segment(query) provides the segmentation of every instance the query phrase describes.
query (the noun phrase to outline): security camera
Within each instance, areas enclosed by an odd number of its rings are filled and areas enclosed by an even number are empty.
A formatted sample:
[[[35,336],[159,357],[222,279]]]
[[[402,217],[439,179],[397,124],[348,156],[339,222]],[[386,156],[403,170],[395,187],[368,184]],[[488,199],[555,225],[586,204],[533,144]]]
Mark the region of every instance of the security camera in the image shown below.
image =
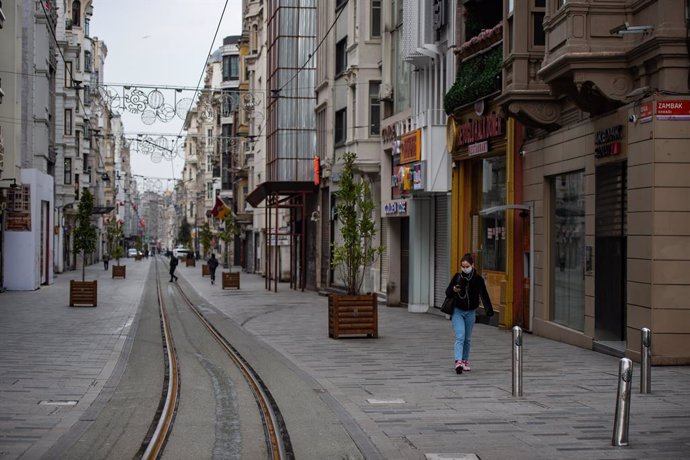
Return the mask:
[[[633,114],[631,114],[628,118],[628,120],[629,122],[634,124],[636,123],[638,119],[637,115]]]
[[[520,150],[519,153],[520,156],[524,158],[526,155],[526,151],[524,150]]]

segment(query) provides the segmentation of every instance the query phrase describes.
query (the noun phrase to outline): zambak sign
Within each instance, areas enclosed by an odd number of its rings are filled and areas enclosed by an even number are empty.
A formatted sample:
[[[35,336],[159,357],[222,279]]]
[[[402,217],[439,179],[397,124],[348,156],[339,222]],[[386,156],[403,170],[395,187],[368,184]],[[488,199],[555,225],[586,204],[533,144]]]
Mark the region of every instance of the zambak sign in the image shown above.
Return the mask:
[[[656,101],[656,112],[658,120],[690,120],[690,100],[669,100],[665,101]]]

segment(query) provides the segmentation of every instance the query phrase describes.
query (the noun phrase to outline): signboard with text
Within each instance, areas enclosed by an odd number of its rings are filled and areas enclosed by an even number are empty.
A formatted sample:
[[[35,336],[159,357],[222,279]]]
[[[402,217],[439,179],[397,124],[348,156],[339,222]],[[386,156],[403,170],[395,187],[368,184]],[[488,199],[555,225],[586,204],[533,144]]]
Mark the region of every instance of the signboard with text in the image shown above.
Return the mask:
[[[656,112],[658,120],[690,120],[690,100],[669,100],[665,101],[656,101]]]
[[[421,130],[417,129],[412,133],[402,136],[400,142],[400,163],[405,164],[421,160]]]

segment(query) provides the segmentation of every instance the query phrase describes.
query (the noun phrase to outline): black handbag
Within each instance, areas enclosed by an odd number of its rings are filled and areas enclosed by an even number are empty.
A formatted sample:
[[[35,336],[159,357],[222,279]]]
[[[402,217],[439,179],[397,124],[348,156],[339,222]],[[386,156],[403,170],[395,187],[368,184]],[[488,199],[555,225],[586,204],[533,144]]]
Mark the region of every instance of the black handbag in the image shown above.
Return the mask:
[[[452,315],[454,310],[454,298],[452,297],[446,297],[440,309],[442,313],[449,315]]]

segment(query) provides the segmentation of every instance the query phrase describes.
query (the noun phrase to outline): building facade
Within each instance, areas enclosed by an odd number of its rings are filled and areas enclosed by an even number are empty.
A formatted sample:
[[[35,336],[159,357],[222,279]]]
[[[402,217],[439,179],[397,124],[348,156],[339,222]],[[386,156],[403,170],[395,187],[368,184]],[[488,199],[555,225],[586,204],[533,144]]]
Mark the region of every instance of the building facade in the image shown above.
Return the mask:
[[[455,163],[453,182],[453,225],[459,246],[451,252],[454,259],[466,250],[477,255],[493,295],[498,298],[501,325],[518,324],[548,338],[639,360],[640,328],[649,327],[655,335],[651,361],[656,364],[685,364],[689,363],[690,317],[683,300],[688,290],[687,199],[687,120],[690,112],[687,51],[685,47],[687,5],[682,2],[649,1],[636,3],[633,9],[626,1],[603,3],[552,0],[544,2],[464,2],[457,10],[460,34],[456,84],[447,95],[448,136]]]
[[[53,187],[55,170],[55,134],[52,120],[55,114],[55,76],[57,63],[54,33],[57,21],[56,6],[53,2],[6,2],[3,6],[4,19],[2,33],[8,37],[2,40],[0,59],[4,67],[16,72],[5,76],[2,85],[4,94],[0,108],[0,121],[4,139],[4,154],[0,185],[4,193],[2,241],[2,289],[33,290],[52,282]],[[26,79],[24,75],[33,75]]]

